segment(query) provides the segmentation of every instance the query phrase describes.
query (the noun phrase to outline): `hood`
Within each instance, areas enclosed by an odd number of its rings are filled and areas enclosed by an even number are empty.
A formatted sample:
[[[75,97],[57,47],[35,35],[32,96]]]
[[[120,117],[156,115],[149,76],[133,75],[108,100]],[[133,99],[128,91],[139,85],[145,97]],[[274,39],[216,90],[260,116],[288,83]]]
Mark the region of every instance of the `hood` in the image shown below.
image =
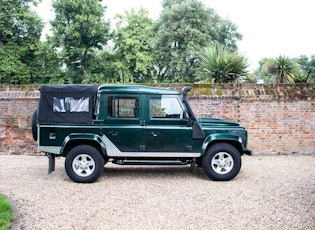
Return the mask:
[[[221,119],[213,118],[198,118],[197,120],[202,127],[207,126],[241,126],[238,123],[227,121]]]

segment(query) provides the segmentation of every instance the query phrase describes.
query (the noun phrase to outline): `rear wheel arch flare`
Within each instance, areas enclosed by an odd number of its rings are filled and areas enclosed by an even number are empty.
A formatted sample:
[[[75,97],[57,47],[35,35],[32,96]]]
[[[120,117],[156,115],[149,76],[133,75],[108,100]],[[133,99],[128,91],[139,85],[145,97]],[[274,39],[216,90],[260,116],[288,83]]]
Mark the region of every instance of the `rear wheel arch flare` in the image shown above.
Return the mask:
[[[105,160],[107,155],[105,151],[102,147],[97,141],[82,139],[74,139],[69,141],[68,141],[65,146],[62,153],[62,157],[63,155],[65,158],[69,151],[77,146],[82,145],[87,145],[92,146],[98,150]]]

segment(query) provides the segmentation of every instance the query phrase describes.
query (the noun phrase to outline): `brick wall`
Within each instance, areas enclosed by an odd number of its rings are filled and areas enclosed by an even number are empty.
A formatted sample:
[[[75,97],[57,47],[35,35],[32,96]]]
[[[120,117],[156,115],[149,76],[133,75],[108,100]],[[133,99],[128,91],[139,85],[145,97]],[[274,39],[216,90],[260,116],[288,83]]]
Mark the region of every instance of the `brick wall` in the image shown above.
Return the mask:
[[[249,148],[253,150],[254,154],[264,154],[277,153],[284,154],[288,153],[309,154],[315,154],[315,84],[287,85],[283,85],[225,84],[221,85],[203,84],[194,84],[189,99],[189,101],[198,118],[203,116],[221,118],[232,121],[239,122],[249,130]],[[30,85],[32,86],[0,86],[0,154],[40,154],[37,150],[37,144],[33,140],[30,127],[32,112],[38,106],[39,93],[37,90],[38,86]],[[182,85],[154,85],[156,86],[181,90]]]
[[[37,146],[32,137],[30,125],[31,125],[31,120],[32,114],[34,110],[38,105],[39,93],[35,91],[30,92],[28,91],[18,91],[15,90],[11,91],[0,91],[0,154],[30,154],[37,153]]]

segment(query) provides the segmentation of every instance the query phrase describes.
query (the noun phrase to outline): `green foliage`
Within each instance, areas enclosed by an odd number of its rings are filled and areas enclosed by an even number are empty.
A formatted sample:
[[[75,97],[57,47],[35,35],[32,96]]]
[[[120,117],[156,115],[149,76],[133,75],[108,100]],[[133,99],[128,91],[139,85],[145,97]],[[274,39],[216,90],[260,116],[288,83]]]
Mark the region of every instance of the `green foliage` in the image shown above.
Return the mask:
[[[297,75],[296,82],[301,82],[299,83],[306,82],[315,83],[315,55],[313,55],[309,58],[305,55],[301,55],[300,57],[295,59],[295,60],[300,66],[300,70]]]
[[[221,19],[217,13],[212,9],[207,7],[199,0],[165,0],[163,3],[163,9],[160,17],[156,24],[157,39],[155,53],[158,78],[158,82],[171,81],[181,82],[193,80],[194,69],[198,62],[199,53],[202,48],[212,42],[226,45],[232,49],[236,47],[235,41],[242,36],[236,32],[236,27],[231,22]]]
[[[264,79],[264,83],[290,83],[301,82],[305,81],[307,73],[306,68],[297,61],[297,59],[294,59],[281,55],[276,58],[265,58],[260,61],[260,66],[256,72],[256,76],[260,79]],[[301,64],[303,59],[300,58]]]
[[[295,62],[291,59],[285,56],[281,56],[281,55],[275,59],[276,74],[277,78],[277,83],[294,83],[295,81],[295,74],[297,71],[297,63]]]
[[[147,82],[152,79],[153,63],[153,55],[152,57],[153,44],[155,36],[153,29],[153,21],[148,16],[148,11],[141,7],[137,13],[133,8],[130,12],[126,11],[124,15],[117,15],[116,18],[118,21],[116,24],[115,37],[114,35],[115,50],[117,57],[114,65],[118,72],[121,73],[121,77],[120,81],[125,82],[124,77],[128,76],[132,78],[128,81],[135,82]]]
[[[8,0],[3,2],[0,14],[0,60],[1,58],[0,67],[0,83],[13,84],[25,84],[32,83],[32,74],[37,70],[32,68],[33,63],[36,58],[36,53],[38,49],[38,45],[43,25],[41,20],[30,8],[31,4],[36,3],[36,1],[28,0]]]
[[[26,51],[22,48],[24,47],[17,46],[13,43],[7,43],[6,45],[1,48],[0,49],[0,57],[1,61],[0,66],[0,83],[11,84],[25,84],[30,83],[30,68],[26,65],[28,64],[24,63],[21,57],[25,52]]]
[[[257,79],[261,79],[267,84],[271,84],[276,83],[276,71],[275,60],[272,58],[263,58],[259,63],[259,67],[256,71],[255,74]]]
[[[232,22],[228,19],[223,19],[213,10],[215,9],[208,9],[208,11],[212,13],[208,15],[211,17],[210,18],[209,22],[211,26],[211,27],[208,33],[211,37],[211,43],[216,44],[220,44],[224,46],[226,50],[233,51],[237,51],[238,47],[237,46],[237,41],[242,40],[243,36],[237,31],[238,27]]]
[[[36,43],[40,37],[43,26],[43,24],[38,16],[31,10],[30,6],[38,1],[32,0],[5,0],[3,4],[0,14],[1,18],[0,23],[0,48],[10,42],[21,45],[32,45]]]
[[[67,73],[72,83],[81,83],[86,76],[91,74],[91,69],[94,64],[91,57],[95,54],[94,49],[101,49],[108,41],[110,34],[109,35],[110,23],[103,20],[105,9],[99,0],[80,0],[76,1],[70,0],[53,0],[53,7],[55,11],[55,19],[51,22],[53,35],[51,39],[54,46],[61,49],[61,57],[67,67]]]
[[[11,223],[12,219],[13,221],[12,210],[9,201],[2,195],[0,195],[0,229],[6,230],[10,229]]]
[[[32,83],[40,84],[47,83],[65,83],[60,81],[62,79],[62,71],[61,69],[62,63],[59,57],[58,58],[58,53],[54,49],[49,41],[45,41],[43,42],[39,42],[38,46],[38,50],[35,53],[36,58],[35,59],[31,66],[34,71],[33,70],[32,79],[33,77]]]
[[[93,50],[95,55],[91,55],[91,59],[90,61],[94,64],[90,66],[90,74],[87,74],[82,82],[82,83],[89,84],[93,83],[96,84],[96,83],[101,84],[106,82],[108,83],[117,82],[113,79],[115,79],[115,69],[113,65],[113,63],[116,58],[115,54],[113,54],[106,50]]]
[[[110,33],[110,23],[104,19],[105,9],[102,5],[101,0],[53,0],[53,6],[56,16],[51,23],[53,35],[44,41],[40,41],[43,23],[39,17],[31,10],[31,6],[37,4],[40,0],[5,0],[1,8],[0,15],[0,84],[27,84],[34,83],[38,84],[49,83],[59,84],[76,83],[136,83],[151,82],[156,83],[205,81],[220,82],[233,82],[241,80],[252,81],[246,70],[248,64],[246,58],[237,53],[237,41],[242,39],[242,35],[237,31],[237,26],[227,19],[223,19],[212,9],[205,6],[201,0],[164,0],[159,20],[155,21],[148,17],[148,11],[142,8],[137,12],[133,9],[117,16],[114,31]],[[315,82],[315,54],[309,58],[305,55],[293,59],[283,56],[275,58],[264,58],[255,74],[256,78],[263,79],[265,83]],[[113,42],[113,47],[106,46],[109,39]]]
[[[209,81],[221,83],[235,82],[241,79],[239,78],[247,75],[248,62],[247,59],[240,55],[236,52],[229,51],[222,46],[217,44],[218,45],[209,46],[204,48],[200,55],[200,62],[198,66],[197,73],[198,79],[195,80]]]

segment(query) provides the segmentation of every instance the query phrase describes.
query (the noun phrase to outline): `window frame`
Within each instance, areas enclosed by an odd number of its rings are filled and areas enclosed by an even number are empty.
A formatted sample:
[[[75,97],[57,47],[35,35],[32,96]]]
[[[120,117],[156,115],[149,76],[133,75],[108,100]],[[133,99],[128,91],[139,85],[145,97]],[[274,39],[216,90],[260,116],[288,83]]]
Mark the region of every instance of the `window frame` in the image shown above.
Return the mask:
[[[122,95],[112,95],[107,97],[107,104],[108,118],[112,120],[139,120],[140,118],[140,113],[139,109],[140,101],[140,96]],[[120,116],[120,107],[121,105],[120,100],[125,100],[123,99],[128,100],[126,99],[134,100],[133,105],[134,103],[134,107],[127,107],[127,111],[129,108],[130,112],[132,108],[133,109],[132,114],[133,112],[133,116]],[[136,109],[138,109],[138,114],[136,114]],[[114,106],[113,108],[113,104],[114,102]]]
[[[183,105],[180,98],[176,95],[153,95],[148,98],[149,107],[148,110],[149,110],[148,113],[149,120],[155,121],[158,120],[184,120],[185,118],[184,112],[185,113],[187,113],[186,110]],[[179,117],[167,117],[175,114],[167,114],[167,112],[165,117],[153,116],[151,116],[151,100],[154,99],[160,99],[162,104],[163,97],[164,98],[169,98],[176,99],[177,102],[181,110],[180,114],[179,115],[178,113]],[[162,109],[161,107],[160,109]],[[187,117],[187,114],[186,115]]]

